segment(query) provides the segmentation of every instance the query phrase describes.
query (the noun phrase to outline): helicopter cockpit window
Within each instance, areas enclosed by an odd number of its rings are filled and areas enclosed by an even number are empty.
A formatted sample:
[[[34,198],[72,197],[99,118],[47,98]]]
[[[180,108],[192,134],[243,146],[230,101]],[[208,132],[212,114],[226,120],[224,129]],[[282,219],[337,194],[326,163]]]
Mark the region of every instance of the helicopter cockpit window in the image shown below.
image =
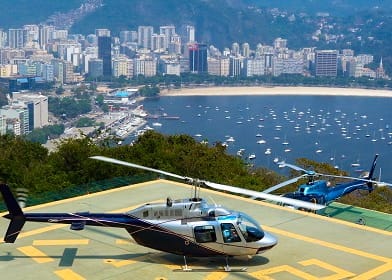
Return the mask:
[[[222,223],[221,226],[222,231],[223,239],[225,243],[240,242],[241,240],[233,224],[229,223]]]
[[[196,242],[200,243],[215,242],[216,240],[216,235],[214,227],[211,225],[206,225],[204,226],[196,226],[194,229],[194,233]]]
[[[260,240],[264,237],[264,233],[260,226],[259,226],[257,222],[250,217],[243,213],[239,213],[237,223],[242,234],[247,242],[254,242]]]

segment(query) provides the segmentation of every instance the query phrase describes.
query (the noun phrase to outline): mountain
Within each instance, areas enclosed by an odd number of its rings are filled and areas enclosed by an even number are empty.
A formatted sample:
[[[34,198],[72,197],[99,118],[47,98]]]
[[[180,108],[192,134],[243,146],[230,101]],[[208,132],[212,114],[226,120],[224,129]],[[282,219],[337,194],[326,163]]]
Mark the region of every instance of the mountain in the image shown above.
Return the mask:
[[[178,27],[190,24],[196,27],[197,41],[213,44],[218,47],[229,47],[234,42],[248,42],[253,44],[262,43],[270,43],[277,37],[284,37],[288,39],[296,37],[298,28],[307,33],[312,32],[312,27],[304,22],[287,23],[284,19],[276,18],[266,10],[248,6],[250,1],[218,0],[189,0],[185,1],[177,0],[158,1],[152,0],[119,0],[115,1],[104,1],[104,6],[81,20],[72,27],[72,32],[86,34],[94,32],[95,28],[110,28],[115,35],[122,30],[137,30],[138,25],[151,25],[156,28],[162,25],[173,24]]]
[[[358,13],[376,8],[376,7],[382,10],[391,10],[392,4],[392,0],[278,0],[280,1],[272,0],[247,0],[248,5],[255,5],[260,7],[273,8],[278,8],[280,9],[298,13],[302,12],[310,15],[314,15],[320,12],[329,13],[333,16],[349,16]]]
[[[151,25],[155,27],[155,32],[159,32],[158,27],[164,25],[175,24],[178,33],[181,27],[189,24],[195,26],[197,41],[212,44],[220,49],[231,46],[233,42],[243,43],[248,42],[253,50],[258,43],[271,45],[275,38],[280,37],[287,39],[289,48],[294,49],[305,47],[316,47],[320,49],[340,49],[351,48],[357,53],[374,53],[377,62],[382,56],[385,69],[392,71],[392,21],[391,13],[392,9],[392,0],[232,0],[167,0],[163,1],[155,0],[71,0],[63,1],[41,0],[1,0],[0,21],[0,28],[20,27],[24,24],[35,24],[46,21],[57,12],[64,13],[58,22],[70,15],[75,16],[71,22],[71,33],[89,34],[94,32],[96,28],[107,28],[111,30],[113,35],[117,37],[121,30],[137,30],[138,25]],[[71,12],[87,1],[100,1],[93,12],[83,14]]]
[[[83,0],[69,0],[63,1],[41,0],[1,0],[0,8],[0,28],[6,29],[11,28],[19,28],[23,25],[28,24],[37,24],[43,22],[48,19],[48,17],[55,13],[61,12],[65,12],[76,8],[80,6]]]

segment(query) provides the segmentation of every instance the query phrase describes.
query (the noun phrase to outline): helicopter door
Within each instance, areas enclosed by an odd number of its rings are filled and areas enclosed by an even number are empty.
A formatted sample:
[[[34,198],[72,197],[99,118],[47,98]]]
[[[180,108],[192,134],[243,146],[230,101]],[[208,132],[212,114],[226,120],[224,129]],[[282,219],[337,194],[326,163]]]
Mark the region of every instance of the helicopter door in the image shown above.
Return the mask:
[[[216,242],[216,234],[215,229],[213,225],[204,225],[202,226],[195,226],[194,228],[194,232],[195,240],[197,243],[201,243]]]
[[[229,223],[222,223],[221,226],[223,241],[226,243],[241,242],[241,239],[236,229],[233,224]]]

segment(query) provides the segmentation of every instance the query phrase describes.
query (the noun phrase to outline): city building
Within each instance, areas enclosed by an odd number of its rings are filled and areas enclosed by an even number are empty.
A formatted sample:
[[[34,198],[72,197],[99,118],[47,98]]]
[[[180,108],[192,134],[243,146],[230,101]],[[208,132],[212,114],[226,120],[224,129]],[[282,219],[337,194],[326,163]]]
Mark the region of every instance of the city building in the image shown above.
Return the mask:
[[[24,29],[20,28],[18,29],[9,29],[8,36],[8,46],[13,49],[21,49],[25,46],[26,36],[26,32]]]
[[[7,120],[6,121],[6,130],[10,130],[15,135],[19,136],[28,134],[30,130],[29,127],[29,112],[26,105],[22,104],[23,105],[9,105],[3,106],[0,110],[0,115]]]
[[[102,59],[94,58],[88,60],[88,76],[92,78],[98,78],[103,76],[103,63]]]
[[[229,76],[234,77],[241,76],[243,72],[244,62],[244,58],[240,56],[231,56],[230,59],[229,72]]]
[[[36,128],[41,128],[49,124],[48,98],[49,97],[39,94],[29,94],[13,93],[13,103],[21,104],[21,107],[25,106],[28,110],[29,128],[29,132]]]
[[[337,64],[338,52],[335,50],[318,50],[317,52],[316,50],[315,63],[315,75],[318,76],[327,76],[336,77],[337,75]]]
[[[154,32],[153,27],[151,26],[139,26],[138,29],[138,45],[142,47],[142,48],[151,49],[152,47],[152,36]]]
[[[103,65],[103,76],[108,77],[112,76],[112,61],[111,50],[112,52],[111,45],[111,37],[105,36],[99,36],[98,39],[98,58],[102,59]]]
[[[215,58],[209,57],[208,60],[208,72],[210,75],[223,76],[227,77],[230,73],[230,59],[227,57],[223,57]]]
[[[40,25],[39,28],[39,44],[42,49],[47,50],[48,46],[53,40],[53,34],[55,30],[55,27],[50,25]]]
[[[156,75],[157,73],[157,61],[154,59],[150,57],[143,57],[139,58],[135,58],[134,61],[134,76],[142,75],[146,77],[152,77]]]
[[[208,71],[207,56],[207,46],[206,44],[194,43],[195,44],[191,44],[188,46],[189,54],[189,64],[190,72],[195,73],[205,73]]]

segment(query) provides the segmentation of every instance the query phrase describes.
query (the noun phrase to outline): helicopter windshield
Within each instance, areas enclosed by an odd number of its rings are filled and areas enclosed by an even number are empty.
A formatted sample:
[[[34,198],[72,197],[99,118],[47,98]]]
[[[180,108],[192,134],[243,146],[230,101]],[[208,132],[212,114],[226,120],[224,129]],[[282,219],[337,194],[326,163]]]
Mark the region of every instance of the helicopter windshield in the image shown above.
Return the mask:
[[[255,242],[262,239],[264,237],[264,233],[262,229],[259,225],[254,219],[247,215],[243,213],[239,212],[238,215],[237,224],[242,234],[247,242]]]

